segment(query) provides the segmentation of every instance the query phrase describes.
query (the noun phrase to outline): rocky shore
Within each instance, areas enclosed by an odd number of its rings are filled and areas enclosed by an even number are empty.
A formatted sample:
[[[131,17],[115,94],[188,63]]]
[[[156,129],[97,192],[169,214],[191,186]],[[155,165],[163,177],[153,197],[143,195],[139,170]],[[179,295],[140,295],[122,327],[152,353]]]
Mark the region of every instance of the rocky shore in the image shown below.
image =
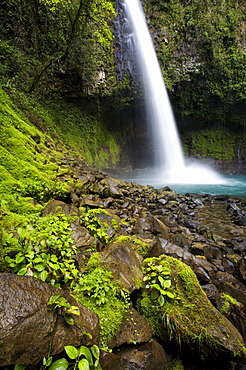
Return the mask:
[[[75,161],[68,161],[63,167],[69,166],[73,172],[59,176],[62,182],[74,181],[68,198],[49,201],[42,216],[61,213],[74,216],[74,220],[70,225],[77,252],[73,257],[80,271],[95,253],[101,257],[101,265],[111,271],[113,276],[130,295],[129,309],[125,314],[118,330],[106,343],[109,350],[101,351],[101,365],[103,370],[155,370],[174,369],[174,361],[180,361],[184,369],[235,369],[242,370],[246,368],[246,354],[244,346],[246,339],[246,202],[234,197],[190,194],[180,195],[168,187],[157,189],[114,179],[102,171],[85,168]],[[0,306],[1,330],[1,345],[0,366],[9,366],[20,362],[29,365],[38,363],[48,352],[48,341],[40,351],[41,342],[53,335],[51,354],[58,354],[66,344],[81,345],[100,344],[99,323],[97,315],[78,304],[81,312],[77,327],[71,329],[59,316],[46,319],[50,312],[44,306],[56,289],[30,276],[15,276],[7,271],[0,278],[0,295],[5,298]],[[94,210],[94,216],[107,236],[105,243],[92,233],[90,227],[81,221],[81,213],[85,210]],[[90,339],[79,333],[78,326],[83,327],[83,332],[91,332]],[[39,336],[31,328],[39,327]],[[52,334],[49,325],[54,320]],[[66,298],[72,300],[66,290]],[[22,341],[17,333],[23,333]]]

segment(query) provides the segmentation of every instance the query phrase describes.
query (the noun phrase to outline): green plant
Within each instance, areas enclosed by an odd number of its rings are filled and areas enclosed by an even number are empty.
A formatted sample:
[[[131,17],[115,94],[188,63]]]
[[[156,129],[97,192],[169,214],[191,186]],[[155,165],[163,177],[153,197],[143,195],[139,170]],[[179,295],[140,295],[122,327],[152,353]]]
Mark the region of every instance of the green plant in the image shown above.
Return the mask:
[[[59,359],[50,364],[48,370],[65,370],[69,369],[77,370],[75,369],[84,370],[102,370],[99,361],[100,351],[97,345],[93,345],[93,346],[89,348],[85,346],[82,346],[78,348],[70,345],[64,347],[66,353],[69,359],[69,361],[65,358]]]
[[[71,345],[69,345],[64,347],[65,353],[66,351],[67,358],[63,357],[58,359],[53,362],[52,355],[47,358],[43,358],[42,365],[37,370],[45,370],[43,369],[53,370],[102,370],[99,362],[100,356],[100,350],[97,345],[94,345],[89,348],[85,346],[81,346],[77,348]],[[24,370],[28,365],[20,364],[16,364],[14,370]]]
[[[6,256],[5,261],[12,272],[22,275],[26,275],[33,276],[60,288],[62,284],[69,283],[80,275],[73,258],[76,253],[76,248],[73,244],[73,240],[71,237],[71,233],[68,216],[61,214],[55,216],[53,215],[46,218],[40,218],[31,225],[17,229],[18,239],[18,244],[22,247],[22,251],[18,252],[15,257]]]
[[[143,279],[145,283],[145,288],[150,291],[150,296],[152,301],[157,301],[160,306],[164,305],[166,299],[179,299],[175,294],[168,289],[171,287],[170,269],[161,265],[156,265],[150,258],[145,265],[144,270],[145,275]]]
[[[51,296],[47,304],[48,306],[52,306],[48,309],[52,309],[54,310],[58,309],[63,312],[62,313],[65,320],[69,325],[74,325],[74,320],[72,316],[72,314],[76,315],[80,315],[80,312],[78,307],[77,306],[73,306],[69,303],[65,297],[61,297],[63,296],[59,293],[58,293]]]
[[[89,297],[97,306],[103,305],[109,302],[111,297],[117,294],[118,290],[117,284],[112,281],[112,273],[103,269],[102,267],[98,267],[89,274],[84,274],[78,279],[78,283],[75,283],[74,289],[74,293],[83,293],[83,295]]]
[[[115,220],[113,219],[111,220],[110,225],[106,222],[101,221],[97,216],[97,214],[101,214],[103,213],[107,215],[109,214],[104,210],[99,208],[100,209],[88,209],[88,211],[85,207],[81,207],[80,210],[82,213],[80,217],[81,219],[82,224],[87,228],[91,235],[100,240],[103,244],[108,244],[110,237],[107,231],[108,231],[109,226],[110,226],[115,229]]]

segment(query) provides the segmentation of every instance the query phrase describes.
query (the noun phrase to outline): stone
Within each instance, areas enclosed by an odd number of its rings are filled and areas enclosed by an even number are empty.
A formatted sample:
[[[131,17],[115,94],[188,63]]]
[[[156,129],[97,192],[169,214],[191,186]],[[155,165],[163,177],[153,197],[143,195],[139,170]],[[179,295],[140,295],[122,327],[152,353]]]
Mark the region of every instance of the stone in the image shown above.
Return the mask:
[[[39,280],[29,276],[20,276],[13,274],[6,274],[4,273],[0,275],[0,340],[1,344],[0,359],[0,366],[7,366],[19,363],[30,365],[35,365],[45,357],[57,354],[63,351],[65,345],[72,345],[76,346],[98,344],[99,342],[99,323],[98,316],[94,313],[74,300],[68,293]],[[67,300],[70,304],[78,307],[80,311],[80,316],[74,315],[75,325],[71,325],[67,324],[62,313],[50,308],[47,304],[51,296],[60,292]]]
[[[42,215],[44,216],[48,216],[50,214],[55,214],[64,213],[68,215],[75,216],[79,216],[79,209],[74,205],[67,204],[61,201],[57,200],[53,200],[48,203],[43,211]]]
[[[145,344],[140,345],[132,347],[123,347],[117,351],[117,355],[113,353],[109,353],[103,352],[100,359],[100,363],[103,370],[162,370],[166,368],[167,362],[165,351],[159,343],[155,341],[152,341]]]
[[[143,258],[133,249],[133,245],[130,243],[111,243],[102,251],[102,255],[103,263],[108,265],[110,270],[113,274],[115,279],[120,280],[125,288],[132,292],[136,289],[136,284],[137,286],[141,280],[142,282],[143,275],[141,267],[141,263]]]
[[[108,344],[109,348],[113,348],[118,347],[124,344],[140,343],[147,342],[152,338],[153,333],[152,328],[149,322],[145,319],[132,307],[130,307],[129,311],[126,316],[121,325],[119,332],[112,338]]]

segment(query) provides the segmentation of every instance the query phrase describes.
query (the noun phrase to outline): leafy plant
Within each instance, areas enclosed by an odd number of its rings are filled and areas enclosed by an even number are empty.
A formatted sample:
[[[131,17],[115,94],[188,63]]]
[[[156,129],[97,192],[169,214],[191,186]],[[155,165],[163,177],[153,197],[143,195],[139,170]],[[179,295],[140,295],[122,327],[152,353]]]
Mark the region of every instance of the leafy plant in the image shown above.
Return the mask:
[[[107,214],[108,213],[104,210],[99,208],[100,209],[88,209],[88,211],[85,207],[81,207],[80,210],[82,211],[81,218],[82,224],[87,228],[91,235],[98,239],[103,243],[106,244],[109,242],[110,238],[107,231],[109,226],[115,228],[115,220],[111,220],[111,225],[108,225],[108,223],[102,221],[95,215],[98,214],[103,213]]]
[[[179,299],[175,294],[169,290],[172,283],[170,277],[170,269],[166,268],[163,266],[154,264],[150,259],[144,269],[145,276],[144,276],[143,280],[145,283],[145,288],[150,291],[150,296],[152,300],[157,301],[160,306],[164,305],[166,299]]]
[[[49,308],[52,309],[63,309],[63,316],[66,322],[70,325],[74,325],[74,320],[72,316],[72,314],[76,315],[80,315],[80,312],[78,307],[77,306],[73,306],[69,303],[65,297],[61,297],[63,296],[59,293],[58,293],[51,296],[47,304],[53,307]]]
[[[56,216],[53,215],[46,218],[39,219],[34,225],[28,225],[24,228],[17,228],[18,242],[24,249],[17,253],[15,257],[6,256],[5,259],[11,271],[20,275],[26,275],[33,276],[49,283],[59,288],[63,283],[68,283],[72,280],[78,278],[79,272],[74,261],[73,257],[76,252],[76,247],[74,246],[69,223],[66,215],[61,214]]]
[[[58,359],[53,362],[52,355],[47,358],[43,358],[42,364],[38,370],[42,370],[46,369],[51,370],[72,370],[70,369],[77,370],[102,370],[99,362],[100,356],[100,351],[97,345],[93,345],[93,346],[89,348],[85,346],[81,346],[77,348],[71,345],[69,345],[64,347],[68,360],[64,357]],[[23,370],[28,366],[21,364],[16,364],[14,370]]]
[[[100,306],[105,304],[109,302],[112,296],[117,295],[119,291],[118,287],[112,280],[112,273],[103,269],[102,267],[98,267],[89,274],[85,274],[80,277],[75,285],[74,289],[74,293],[81,293],[85,296],[90,297],[96,305]]]

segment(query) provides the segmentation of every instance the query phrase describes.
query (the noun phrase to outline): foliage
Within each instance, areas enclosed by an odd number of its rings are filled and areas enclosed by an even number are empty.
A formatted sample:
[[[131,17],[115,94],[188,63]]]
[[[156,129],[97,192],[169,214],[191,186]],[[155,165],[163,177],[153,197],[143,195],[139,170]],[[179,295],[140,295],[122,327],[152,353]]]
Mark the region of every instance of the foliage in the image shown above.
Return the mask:
[[[80,207],[81,214],[80,218],[82,223],[88,230],[93,237],[97,238],[104,244],[108,244],[109,240],[110,242],[110,237],[107,231],[110,225],[113,229],[115,226],[115,220],[113,219],[110,220],[110,224],[101,220],[96,216],[100,214],[104,214],[108,215],[108,212],[103,209],[99,208],[93,209],[86,209],[86,207]]]
[[[231,295],[225,293],[221,293],[220,296],[224,302],[223,303],[220,309],[220,311],[222,314],[226,314],[230,308],[231,305],[234,305],[239,306],[239,302],[234,298],[230,296]]]
[[[78,307],[77,306],[73,306],[69,303],[65,297],[64,297],[59,293],[58,293],[51,296],[47,304],[48,306],[52,306],[48,309],[57,310],[55,309],[60,309],[65,320],[69,325],[73,325],[75,324],[74,319],[72,315],[80,315],[80,312]]]
[[[144,5],[150,20],[150,25],[155,35],[156,47],[166,84],[170,91],[174,91],[176,110],[179,119],[184,119],[187,112],[189,112],[189,118],[196,123],[198,117],[208,121],[216,118],[223,122],[227,118],[231,106],[246,97],[245,82],[245,52],[243,43],[245,11],[241,1],[229,0],[225,1],[221,0],[215,2],[211,0],[203,1],[196,0],[183,2],[178,0],[159,2],[152,0],[147,0]]]
[[[77,348],[71,345],[64,346],[64,348],[67,358],[61,357],[54,361],[52,356],[43,359],[42,364],[37,370],[45,370],[43,369],[52,370],[72,370],[70,369],[77,370],[102,370],[99,361],[100,351],[97,345],[94,345],[89,348],[85,346],[81,346]],[[14,370],[24,370],[28,365],[16,364]]]
[[[71,234],[69,219],[66,215],[60,214],[37,219],[32,225],[28,225],[24,228],[17,228],[18,243],[23,249],[12,258],[8,256],[4,257],[6,262],[11,271],[20,275],[27,275],[36,277],[53,285],[59,287],[63,284],[68,284],[80,274],[75,264],[74,256],[76,251]],[[10,237],[17,238],[13,232]]]
[[[179,299],[176,294],[170,291],[169,289],[172,283],[170,277],[171,272],[169,268],[165,267],[162,265],[156,265],[152,259],[146,259],[144,265],[143,271],[145,274],[143,280],[145,283],[145,289],[150,290],[150,299],[154,301],[158,300],[157,301],[160,306],[164,305],[166,299]]]
[[[75,299],[97,314],[100,320],[100,343],[101,347],[107,348],[107,344],[112,337],[112,336],[116,334],[129,307],[130,303],[129,292],[120,286],[119,282],[113,279],[112,273],[100,266],[100,262],[99,253],[95,253],[96,257],[92,263],[93,254],[86,267],[88,273],[82,274],[77,281],[72,284],[72,288]]]
[[[109,72],[111,68],[112,52],[111,46],[113,37],[110,23],[115,14],[112,2],[107,0],[86,1],[78,0],[73,1],[67,0],[44,0],[33,2],[26,0],[22,2],[14,2],[10,0],[3,0],[0,6],[1,32],[4,40],[0,54],[3,64],[2,73],[9,76],[11,84],[32,92],[37,88],[40,81],[45,82],[47,90],[56,90],[62,87],[71,91],[72,81],[77,90],[84,94],[97,88],[98,71],[106,66]],[[105,83],[103,81],[99,81],[98,86]],[[14,40],[18,38],[18,43]]]
[[[136,236],[121,235],[115,239],[114,242],[115,243],[132,243],[133,245],[133,249],[135,249],[138,253],[144,257],[145,257],[150,247],[148,241],[145,241],[147,240]]]
[[[142,296],[137,303],[137,307],[139,311],[151,324],[157,337],[163,340],[169,340],[178,343],[181,347],[182,343],[187,343],[192,347],[197,346],[200,352],[206,356],[209,352],[213,353],[213,348],[223,348],[223,346],[231,346],[231,338],[227,336],[228,330],[227,323],[222,316],[214,308],[202,290],[198,281],[194,273],[190,268],[180,261],[174,258],[163,255],[161,257],[148,259],[143,261],[144,269],[150,262],[152,266],[162,266],[164,271],[170,271],[171,289],[179,299],[165,299],[164,303],[161,307],[157,300],[151,299],[151,293],[148,288],[144,290]],[[233,346],[243,347],[234,341]]]

